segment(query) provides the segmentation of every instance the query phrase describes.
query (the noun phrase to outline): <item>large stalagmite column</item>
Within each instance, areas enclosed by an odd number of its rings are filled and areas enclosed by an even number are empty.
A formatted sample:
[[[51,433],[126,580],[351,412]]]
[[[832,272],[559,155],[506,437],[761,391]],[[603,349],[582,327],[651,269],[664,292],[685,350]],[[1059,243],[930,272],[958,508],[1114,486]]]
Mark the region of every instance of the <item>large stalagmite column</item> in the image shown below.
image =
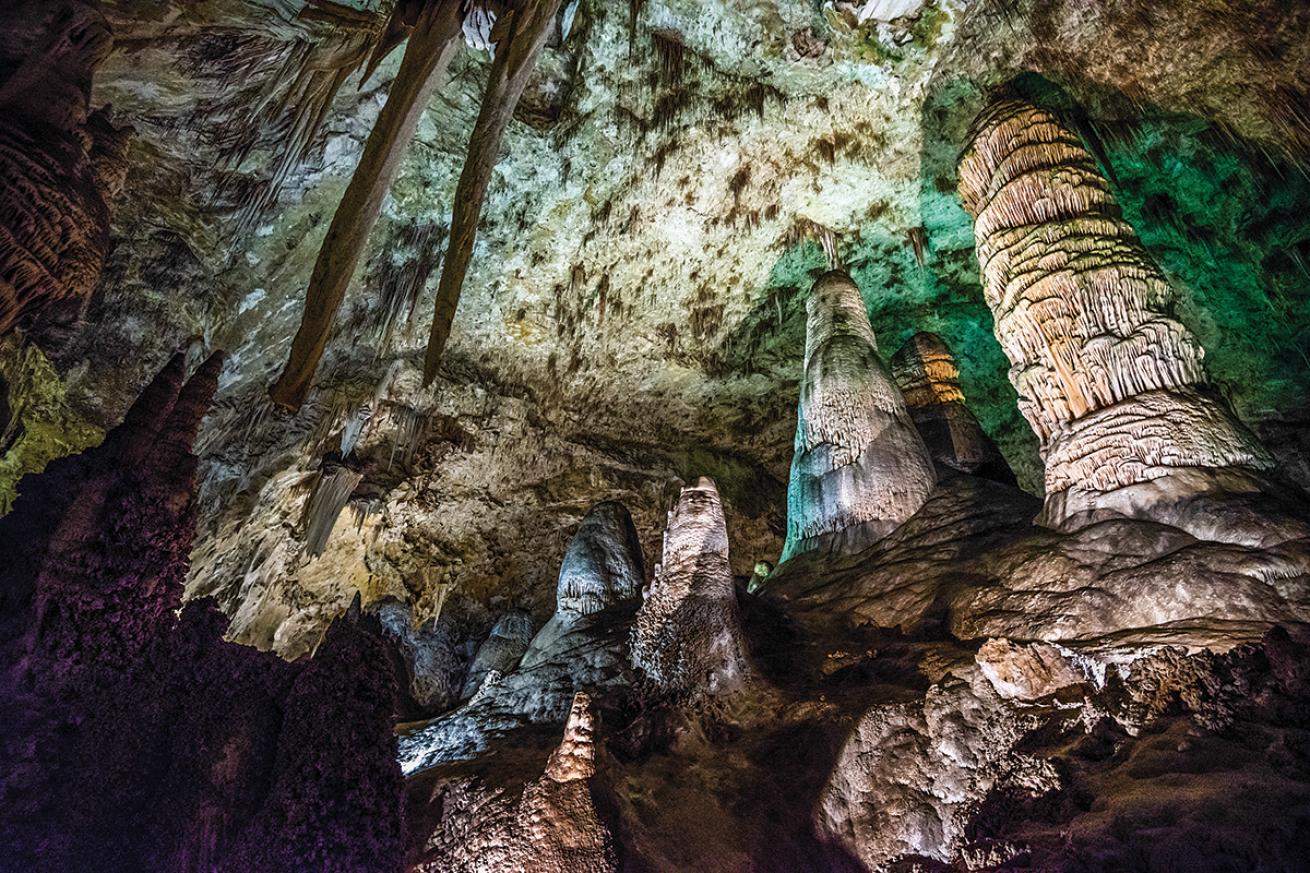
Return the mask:
[[[44,26],[46,32],[14,69],[0,75],[0,335],[18,326],[38,328],[69,325],[79,319],[98,284],[109,247],[111,206],[121,192],[127,173],[125,151],[131,130],[115,128],[106,110],[90,111],[93,72],[108,54],[112,40],[108,22],[95,5],[81,0],[64,0],[42,9],[30,5],[29,14],[47,14],[47,20],[0,22],[0,29]]]
[[[1091,157],[1079,140],[1050,114],[1019,100],[999,99],[978,118],[960,163],[960,193],[972,217],[987,303],[995,316],[996,334],[1012,364],[1011,379],[1019,394],[1021,410],[1042,442],[1047,496],[1042,522],[1067,529],[1100,517],[1122,515],[1174,521],[1187,499],[1203,493],[1257,491],[1264,483],[1258,472],[1273,466],[1269,456],[1222,402],[1204,389],[1203,350],[1193,335],[1169,314],[1175,294],[1126,222]]]
[[[807,334],[794,453],[788,493],[788,532],[782,560],[813,549],[841,553],[857,552],[887,534],[921,508],[937,481],[931,459],[910,418],[900,391],[877,353],[876,340],[858,287],[846,274],[834,271],[823,275],[813,286],[807,304]]]
[[[742,631],[728,552],[726,525],[720,498],[713,480],[702,477],[695,485],[682,489],[677,505],[670,514],[664,540],[662,561],[635,621],[631,651],[634,666],[658,689],[676,696],[715,695],[735,690],[751,677],[752,671]]]
[[[911,337],[891,359],[890,364],[894,376],[903,393],[909,413],[941,473],[962,472],[1013,484],[1016,480],[1005,459],[966,405],[954,356],[941,338],[932,333],[920,332]]]

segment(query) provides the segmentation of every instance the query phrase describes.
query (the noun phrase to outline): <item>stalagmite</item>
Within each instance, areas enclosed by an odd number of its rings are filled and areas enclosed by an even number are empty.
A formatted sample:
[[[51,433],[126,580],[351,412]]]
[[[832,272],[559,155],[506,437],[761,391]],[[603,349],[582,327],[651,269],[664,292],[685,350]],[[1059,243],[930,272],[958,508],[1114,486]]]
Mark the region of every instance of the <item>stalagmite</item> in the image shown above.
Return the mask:
[[[920,508],[937,482],[930,457],[909,415],[899,389],[879,357],[875,339],[859,289],[847,274],[834,271],[824,275],[814,284],[808,300],[806,346],[788,498],[788,530],[782,560],[813,550],[841,553],[857,552],[886,535]]]
[[[228,622],[211,601],[181,603],[197,518],[193,442],[216,388],[223,359],[214,354],[187,380],[184,354],[177,354],[100,446],[50,464],[42,474],[24,477],[15,508],[0,523],[0,695],[11,709],[0,748],[0,780],[5,786],[5,815],[0,817],[5,869],[32,871],[204,870],[228,873],[298,869],[401,870],[402,858],[402,786],[392,725],[394,691],[387,653],[377,631],[354,610],[346,622],[332,626],[316,657],[289,664],[274,655],[222,640]],[[361,833],[355,823],[376,813],[378,826]]]
[[[506,40],[499,41],[477,121],[471,136],[465,165],[456,189],[449,238],[424,365],[424,386],[434,380],[448,338],[471,257],[482,208],[505,129],[511,119],[541,52],[553,28],[562,0],[522,0],[514,7]]]
[[[109,208],[122,190],[127,170],[124,154],[130,130],[114,128],[106,111],[89,112],[92,74],[109,52],[111,37],[108,22],[96,8],[79,0],[66,0],[49,16],[46,35],[0,86],[0,335],[20,324],[35,327],[78,320],[99,282],[109,244]]]
[[[682,489],[676,507],[669,513],[662,558],[634,625],[631,649],[633,665],[661,692],[680,697],[723,694],[740,688],[754,673],[742,631],[728,552],[726,525],[719,494],[713,481],[702,476],[695,485]]]
[[[413,870],[420,873],[611,873],[619,869],[612,835],[598,812],[591,783],[596,774],[596,717],[589,693],[578,691],[571,699],[561,741],[548,758],[543,775],[527,784],[516,802],[503,790],[488,790],[476,782],[447,783],[443,792],[452,807],[477,812],[455,828],[444,830],[445,823],[459,818],[451,815],[430,842],[428,854]]]
[[[398,74],[391,87],[387,101],[367,141],[358,166],[338,208],[321,249],[306,293],[304,313],[287,363],[277,382],[270,389],[270,395],[276,403],[292,410],[301,408],[333,327],[333,323],[379,215],[384,200],[420,120],[463,38],[459,3],[454,0],[432,0],[425,6],[409,39]]]
[[[172,358],[102,445],[81,455],[53,462],[42,475],[24,478],[13,512],[0,527],[0,541],[7,557],[0,585],[7,619],[35,616],[25,624],[24,657],[32,658],[47,685],[79,680],[89,670],[113,668],[133,670],[172,622],[179,605],[196,512],[192,491],[196,460],[189,450],[213,392],[223,358],[214,354],[188,382],[181,353]],[[9,642],[11,627],[0,629],[0,647]]]
[[[530,614],[522,610],[512,610],[497,620],[488,637],[479,647],[470,665],[460,696],[461,700],[472,698],[491,673],[505,674],[515,670],[535,635],[536,629]]]
[[[941,475],[954,471],[978,475],[1013,485],[1016,480],[1004,458],[966,405],[959,378],[959,370],[951,351],[936,334],[920,332],[911,337],[891,359],[890,366],[895,379],[902,391],[911,416]]]
[[[584,617],[601,612],[607,608],[639,597],[645,576],[641,547],[630,514],[624,505],[616,501],[604,501],[592,507],[569,542],[558,576],[555,612],[537,634],[523,660],[524,666],[530,666],[553,653],[560,638],[575,628]]]
[[[437,618],[415,626],[412,607],[395,601],[384,601],[374,608],[384,630],[395,642],[403,657],[407,674],[409,696],[418,707],[429,712],[446,711],[458,701],[463,675],[464,660],[450,623]]]
[[[1169,315],[1176,294],[1127,224],[1088,150],[1054,116],[1020,100],[998,99],[976,121],[960,164],[960,192],[974,223],[987,303],[994,314],[998,339],[1012,363],[1011,378],[1019,394],[1021,410],[1042,442],[1047,498],[1042,521],[1066,529],[1108,514],[1174,520],[1179,507],[1196,494],[1220,492],[1250,493],[1263,489],[1261,473],[1272,466],[1271,458],[1217,397],[1206,390],[1202,348],[1188,329]]]
[[[542,778],[525,790],[515,820],[527,853],[501,869],[506,871],[528,869],[545,873],[610,873],[619,869],[611,835],[600,819],[587,782],[595,775],[595,718],[588,693],[578,691],[573,701],[561,744],[551,755]]]

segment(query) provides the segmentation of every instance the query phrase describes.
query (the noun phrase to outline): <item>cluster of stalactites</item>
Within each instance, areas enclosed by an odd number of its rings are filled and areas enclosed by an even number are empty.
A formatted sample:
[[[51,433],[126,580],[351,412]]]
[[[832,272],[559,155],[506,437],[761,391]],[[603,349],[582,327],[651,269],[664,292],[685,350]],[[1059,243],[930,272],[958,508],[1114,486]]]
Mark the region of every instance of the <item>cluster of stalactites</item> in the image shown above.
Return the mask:
[[[719,494],[712,480],[702,477],[696,484],[682,489],[676,507],[669,513],[661,560],[636,620],[632,636],[631,656],[634,666],[658,690],[676,696],[714,695],[730,692],[749,680],[753,672],[742,631],[730,563],[725,519]]]
[[[932,463],[906,409],[904,398],[878,355],[876,341],[859,289],[846,273],[830,272],[814,283],[807,304],[807,336],[788,500],[788,536],[782,559],[810,550],[858,551],[889,532],[920,509],[937,482]]]
[[[1163,476],[1172,468],[1269,467],[1268,455],[1220,403],[1204,393],[1203,350],[1192,334],[1168,313],[1176,295],[1127,224],[1088,150],[1054,116],[1018,99],[998,99],[977,120],[960,164],[960,193],[975,222],[975,236],[987,303],[995,316],[996,335],[1013,365],[1010,376],[1020,396],[1020,408],[1043,444],[1048,495],[1069,490],[1106,491]]]

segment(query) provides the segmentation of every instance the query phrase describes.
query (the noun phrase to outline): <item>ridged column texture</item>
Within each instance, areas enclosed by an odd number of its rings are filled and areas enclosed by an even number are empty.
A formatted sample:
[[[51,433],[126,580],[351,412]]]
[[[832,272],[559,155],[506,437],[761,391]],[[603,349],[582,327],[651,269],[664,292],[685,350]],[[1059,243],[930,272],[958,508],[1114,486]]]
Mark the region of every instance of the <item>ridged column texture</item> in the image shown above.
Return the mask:
[[[807,304],[807,335],[793,459],[788,491],[788,531],[782,561],[806,551],[857,552],[889,533],[921,507],[937,483],[931,458],[912,422],[899,388],[878,355],[876,340],[858,287],[846,274],[834,271],[823,275],[813,286]]]
[[[944,474],[953,471],[977,475],[1012,484],[1015,478],[1004,458],[966,405],[957,363],[952,353],[941,338],[932,333],[921,332],[912,336],[891,359],[892,374],[903,393],[909,413],[940,471]]]
[[[1010,373],[1022,411],[1041,441],[1045,467],[1048,520],[1058,525],[1064,516],[1095,509],[1102,493],[1164,477],[1180,468],[1270,468],[1271,458],[1218,400],[1204,391],[1203,349],[1188,329],[1169,314],[1176,295],[1121,214],[1108,185],[1082,143],[1051,114],[1018,99],[995,100],[976,121],[960,164],[960,194],[975,223],[975,235],[986,300],[995,318],[995,334],[1013,365]]]
[[[128,171],[124,153],[130,131],[115,128],[104,111],[89,113],[92,72],[110,50],[110,30],[102,14],[89,4],[67,0],[52,7],[46,35],[0,86],[0,335],[20,325],[31,327],[72,322],[79,318],[98,284],[109,245],[110,206],[121,191]]]

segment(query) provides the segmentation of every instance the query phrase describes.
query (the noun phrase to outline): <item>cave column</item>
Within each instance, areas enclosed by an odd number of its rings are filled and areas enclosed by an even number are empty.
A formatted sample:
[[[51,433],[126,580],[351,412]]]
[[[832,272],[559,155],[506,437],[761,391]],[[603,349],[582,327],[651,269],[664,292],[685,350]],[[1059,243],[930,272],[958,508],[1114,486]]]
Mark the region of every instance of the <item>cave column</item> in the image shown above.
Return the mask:
[[[976,121],[960,163],[960,194],[975,223],[975,235],[986,300],[994,316],[996,335],[1013,366],[1010,373],[1023,413],[1040,439],[1045,466],[1046,504],[1039,521],[1066,530],[1109,515],[1177,520],[1175,508],[1199,493],[1259,491],[1272,459],[1219,398],[1206,390],[1202,348],[1190,331],[1169,314],[1176,295],[1126,222],[1088,150],[1054,116],[1023,101],[1005,98],[994,101]]]
[[[967,473],[1015,485],[1015,477],[1004,458],[965,403],[958,366],[952,353],[943,340],[934,333],[921,332],[912,336],[890,360],[893,375],[904,396],[907,408],[935,463],[940,474]]]

